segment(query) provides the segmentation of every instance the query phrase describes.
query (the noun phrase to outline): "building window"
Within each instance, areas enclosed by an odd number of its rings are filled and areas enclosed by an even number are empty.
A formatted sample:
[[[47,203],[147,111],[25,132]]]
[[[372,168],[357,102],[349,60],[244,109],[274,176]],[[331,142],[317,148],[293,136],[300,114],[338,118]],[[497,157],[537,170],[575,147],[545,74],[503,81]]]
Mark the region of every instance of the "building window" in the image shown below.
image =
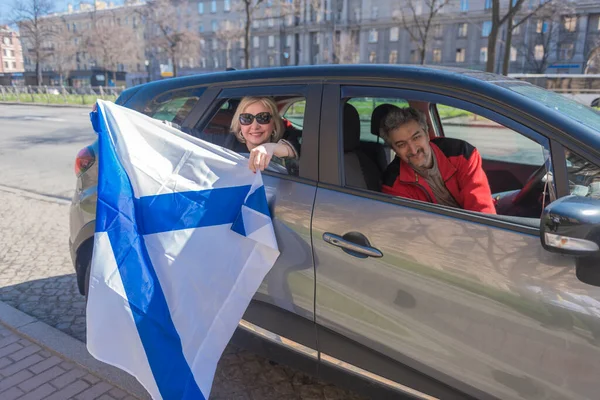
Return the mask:
[[[268,21],[268,25],[269,27],[273,27],[274,25],[274,20],[273,18],[269,18]]]
[[[354,11],[355,21],[360,21],[361,17],[361,12],[360,8],[355,8]]]
[[[567,17],[563,17],[563,25],[564,29],[568,32],[575,32],[577,27],[577,17],[573,16],[565,16]]]
[[[201,67],[202,68],[206,68],[206,59],[205,57],[201,57],[200,63]]]
[[[485,9],[488,10],[492,8],[493,4],[493,0],[485,0]]]
[[[252,26],[254,28],[259,28],[260,26],[260,21],[256,19],[254,21],[253,19]]]
[[[286,47],[291,47],[292,45],[293,40],[293,36],[291,35],[287,35],[286,38]]]
[[[224,0],[224,11],[228,12],[232,9],[231,8],[230,0]]]
[[[378,41],[378,31],[375,29],[371,29],[369,33],[369,43],[377,43]]]
[[[419,51],[414,49],[410,51],[410,59],[411,63],[415,63],[419,62]]]
[[[274,56],[271,55],[268,57],[269,61],[269,66],[271,66],[271,67],[275,65],[275,60]]]
[[[9,65],[7,61],[5,61],[4,64],[6,69],[9,69]]]
[[[199,32],[202,33],[204,32],[204,26],[201,22],[199,25]]]
[[[597,28],[596,26],[598,32],[599,30],[600,32],[600,15],[598,18]]]
[[[214,57],[213,60],[213,64],[215,69],[218,69],[219,67],[219,61],[218,57]]]
[[[398,52],[397,50],[393,50],[390,52],[389,59],[389,64],[396,64],[397,62],[398,56]]]
[[[466,37],[468,32],[468,24],[466,23],[460,23],[458,29],[458,36],[461,37]]]
[[[569,60],[573,57],[573,53],[574,47],[573,43],[564,43],[560,45],[559,56],[560,60]]]
[[[442,61],[442,50],[438,48],[434,49],[433,50],[433,62],[436,63],[441,63]]]
[[[275,37],[272,35],[271,34],[268,38],[268,46],[272,48],[273,47],[275,46]]]
[[[544,46],[540,44],[541,45],[536,45],[534,51],[534,56],[535,60],[539,61],[543,59],[544,57]]]
[[[218,40],[215,38],[213,38],[212,41],[212,48],[213,50],[217,50],[218,48]]]
[[[253,46],[254,48],[258,48],[260,46],[259,37],[255,36],[253,38]]]
[[[433,26],[433,37],[436,38],[441,38],[443,35],[443,28],[441,24],[437,24]]]
[[[490,35],[491,31],[492,24],[491,21],[484,21],[482,25],[482,37],[487,37]]]
[[[376,53],[377,52],[374,51],[370,52],[369,58],[369,62],[371,63],[375,63],[377,62],[377,58]]]
[[[212,20],[211,23],[211,28],[213,32],[216,32],[218,29],[218,22],[216,20]]]
[[[378,19],[378,7],[374,6],[373,8],[372,6],[371,18],[374,20]]]
[[[212,0],[211,3],[211,13],[216,13],[217,11],[217,4],[216,0]]]
[[[517,20],[513,20],[513,32],[512,30],[513,35],[519,35],[520,33],[520,25],[517,26],[517,24],[520,22]]]
[[[480,50],[480,55],[479,60],[482,64],[483,63],[487,62],[488,56],[488,48],[486,47],[481,47]]]
[[[548,29],[548,24],[547,22],[542,20],[538,20],[537,22],[536,31],[538,34],[546,33]]]
[[[467,12],[469,9],[469,5],[468,0],[460,0],[460,11],[463,12]]]
[[[260,59],[258,55],[257,55],[255,56],[254,57],[254,67],[259,67],[260,65]]]
[[[399,40],[399,27],[393,27],[391,28],[390,29],[390,40],[391,42],[395,42]]]
[[[516,62],[517,60],[517,50],[516,48],[511,46],[510,53],[510,61],[512,62]]]
[[[466,54],[466,49],[462,48],[458,48],[457,50],[456,48],[456,55],[455,60],[457,63],[461,63],[465,62]]]

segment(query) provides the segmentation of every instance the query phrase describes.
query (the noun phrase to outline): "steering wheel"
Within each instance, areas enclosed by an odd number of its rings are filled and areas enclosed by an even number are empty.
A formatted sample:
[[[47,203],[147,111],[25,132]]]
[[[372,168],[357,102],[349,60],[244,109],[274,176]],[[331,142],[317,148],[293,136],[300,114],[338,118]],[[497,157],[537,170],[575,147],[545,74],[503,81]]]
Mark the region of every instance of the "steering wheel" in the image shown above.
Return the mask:
[[[547,172],[545,163],[543,164],[530,175],[523,187],[515,197],[513,200],[513,205],[521,205],[531,198],[531,196],[536,194],[536,191],[542,191],[544,186],[543,179]]]

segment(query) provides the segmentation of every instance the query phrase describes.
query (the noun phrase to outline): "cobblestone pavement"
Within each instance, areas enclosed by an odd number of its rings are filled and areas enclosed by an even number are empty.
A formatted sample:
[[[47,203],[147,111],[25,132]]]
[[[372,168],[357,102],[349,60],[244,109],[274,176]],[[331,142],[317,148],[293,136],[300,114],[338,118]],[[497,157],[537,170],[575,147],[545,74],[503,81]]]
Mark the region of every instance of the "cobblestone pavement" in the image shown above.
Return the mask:
[[[0,325],[0,399],[5,400],[21,399],[26,400],[44,399],[49,400],[60,400],[73,398],[79,400],[135,400],[132,396],[84,370],[39,346],[23,338]]]
[[[68,205],[40,198],[32,198],[0,189],[0,300],[80,340],[85,342],[85,299],[78,293],[75,276],[68,251]],[[230,345],[224,353],[215,377],[211,399],[359,399],[356,395],[281,365],[273,365],[267,360]],[[77,385],[82,390],[94,387],[93,379],[82,378]],[[38,390],[63,390],[50,383],[45,383]],[[5,399],[2,389],[5,379],[0,379],[0,399]],[[15,385],[13,394],[24,390]],[[23,377],[32,373],[24,371],[18,377]],[[108,394],[103,399],[119,398]],[[4,358],[0,358],[0,368],[2,368]],[[44,358],[45,352],[38,357]]]

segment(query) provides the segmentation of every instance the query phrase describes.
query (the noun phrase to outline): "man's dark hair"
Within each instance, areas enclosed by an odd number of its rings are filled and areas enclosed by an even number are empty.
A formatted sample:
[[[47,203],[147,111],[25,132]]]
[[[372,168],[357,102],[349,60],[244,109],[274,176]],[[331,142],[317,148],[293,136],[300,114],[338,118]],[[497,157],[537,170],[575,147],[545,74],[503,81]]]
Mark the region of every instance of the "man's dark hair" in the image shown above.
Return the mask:
[[[425,114],[414,108],[410,107],[405,107],[392,110],[386,115],[382,124],[381,127],[382,138],[388,142],[389,140],[390,133],[394,130],[407,123],[412,121],[417,122],[426,133],[428,132],[428,126]]]

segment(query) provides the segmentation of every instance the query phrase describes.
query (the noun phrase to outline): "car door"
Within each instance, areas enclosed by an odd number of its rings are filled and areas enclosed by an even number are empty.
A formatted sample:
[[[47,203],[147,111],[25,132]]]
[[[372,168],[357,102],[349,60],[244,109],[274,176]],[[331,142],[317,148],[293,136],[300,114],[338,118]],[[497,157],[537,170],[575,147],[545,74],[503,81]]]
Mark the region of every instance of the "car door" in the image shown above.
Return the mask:
[[[301,125],[301,151],[297,176],[276,172],[282,168],[275,168],[271,171],[265,170],[262,174],[278,244],[281,253],[275,264],[262,283],[245,314],[240,325],[258,335],[303,352],[316,359],[316,339],[314,325],[314,270],[310,232],[310,224],[316,188],[317,176],[316,160],[322,85],[318,84],[299,84],[285,85],[279,81],[277,85],[235,84],[209,87],[184,124],[189,127],[188,132],[200,138],[219,144],[226,142],[223,138],[229,134],[229,127],[237,103],[245,96],[269,96],[279,101],[281,115],[295,102],[305,101],[294,115],[285,114]]]
[[[600,288],[580,282],[575,275],[575,259],[547,252],[540,244],[539,219],[488,215],[390,196],[348,185],[343,140],[349,137],[342,124],[343,103],[348,99],[375,97],[444,104],[473,112],[548,146],[551,140],[499,112],[480,106],[474,98],[449,97],[434,93],[366,86],[356,87],[331,83],[324,88],[320,148],[320,173],[313,217],[312,234],[316,273],[316,320],[322,362],[356,371],[396,390],[420,398],[428,398],[579,399],[596,397],[598,388],[594,374],[600,367],[600,351],[597,340],[600,325],[596,316]]]

